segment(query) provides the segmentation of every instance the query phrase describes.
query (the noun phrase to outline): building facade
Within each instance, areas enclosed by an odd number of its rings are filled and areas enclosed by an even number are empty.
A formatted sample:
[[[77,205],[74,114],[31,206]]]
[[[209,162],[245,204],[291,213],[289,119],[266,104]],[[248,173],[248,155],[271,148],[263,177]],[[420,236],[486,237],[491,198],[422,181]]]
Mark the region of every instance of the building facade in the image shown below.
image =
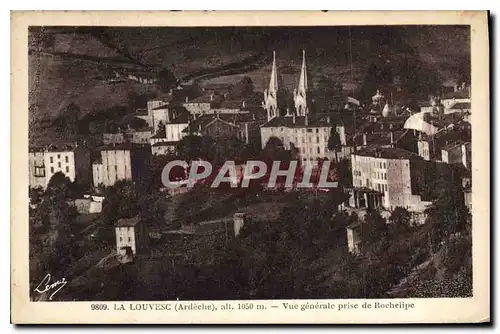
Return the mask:
[[[134,255],[146,251],[148,246],[148,235],[145,223],[141,221],[136,217],[132,218],[123,218],[118,220],[115,226],[116,243],[117,253],[120,254],[129,246],[131,250]]]
[[[64,145],[60,146],[52,145],[48,147],[40,149],[31,149],[29,155],[29,159],[30,187],[40,187],[45,189],[53,175],[59,172],[63,173],[71,181],[83,186],[90,185],[91,177],[90,152],[86,147],[74,145]]]
[[[99,148],[100,154],[100,160],[92,165],[93,177],[93,183],[94,187],[98,187],[99,185],[110,186],[114,185],[117,181],[124,180],[136,180],[140,177],[141,173],[148,173],[147,167],[151,154],[151,149],[149,145],[127,144],[109,145]]]
[[[351,190],[350,206],[358,208],[383,208],[387,210],[393,210],[397,207],[401,207],[410,211],[419,212],[423,210],[428,203],[424,203],[414,189],[413,185],[418,182],[418,166],[414,164],[420,159],[416,154],[397,148],[375,147],[368,147],[351,156],[353,187]]]

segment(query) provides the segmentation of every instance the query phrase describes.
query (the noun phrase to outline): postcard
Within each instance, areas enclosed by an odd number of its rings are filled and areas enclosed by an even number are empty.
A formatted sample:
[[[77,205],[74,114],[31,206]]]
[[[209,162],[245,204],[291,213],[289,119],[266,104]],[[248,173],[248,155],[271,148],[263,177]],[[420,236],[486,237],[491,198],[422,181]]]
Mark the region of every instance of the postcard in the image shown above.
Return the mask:
[[[342,324],[484,323],[490,321],[490,119],[488,13],[479,11],[393,12],[180,12],[18,11],[11,14],[12,151],[11,156],[11,321],[16,324]]]

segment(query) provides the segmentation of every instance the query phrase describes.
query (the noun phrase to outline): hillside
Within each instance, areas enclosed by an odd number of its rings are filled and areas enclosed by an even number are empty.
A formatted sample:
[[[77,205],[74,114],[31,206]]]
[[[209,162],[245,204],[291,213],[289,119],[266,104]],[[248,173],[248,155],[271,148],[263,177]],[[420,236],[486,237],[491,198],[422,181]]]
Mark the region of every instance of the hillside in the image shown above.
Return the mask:
[[[279,28],[115,28],[31,28],[29,36],[29,88],[30,120],[33,124],[32,131],[39,132],[38,124],[41,118],[56,118],[68,104],[74,103],[79,106],[83,114],[117,105],[126,105],[129,92],[153,94],[158,94],[156,86],[139,84],[130,81],[110,83],[106,79],[110,77],[110,70],[125,68],[140,71],[168,68],[181,80],[197,80],[210,83],[233,83],[239,81],[243,75],[250,75],[257,90],[263,90],[268,81],[272,50],[276,50],[279,70],[284,87],[292,91],[297,82],[301,59],[301,48],[306,50],[310,86],[314,87],[319,75],[326,75],[344,84],[344,89],[351,90],[359,87],[369,66],[375,61],[387,59],[400,67],[403,59],[418,60],[419,66],[437,74],[444,81],[457,80],[469,72],[468,60],[469,48],[469,34],[466,28],[452,26],[430,27],[352,27],[350,31],[347,27]],[[348,50],[352,50],[352,70],[349,61],[351,56]]]

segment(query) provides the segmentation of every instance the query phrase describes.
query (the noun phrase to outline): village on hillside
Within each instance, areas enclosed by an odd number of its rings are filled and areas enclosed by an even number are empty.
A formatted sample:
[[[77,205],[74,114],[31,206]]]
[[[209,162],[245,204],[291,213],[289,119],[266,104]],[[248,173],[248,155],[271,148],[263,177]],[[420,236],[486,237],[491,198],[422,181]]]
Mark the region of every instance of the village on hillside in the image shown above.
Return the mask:
[[[115,108],[102,113],[89,113],[81,116],[77,105],[69,105],[64,115],[51,125],[71,139],[42,145],[31,144],[29,151],[30,243],[30,282],[35,287],[47,272],[66,277],[68,284],[53,300],[164,300],[341,298],[472,297],[472,252],[471,93],[470,78],[453,78],[435,87],[431,94],[420,94],[416,74],[387,76],[384,62],[371,72],[368,97],[336,80],[313,80],[309,67],[310,51],[298,48],[296,62],[300,64],[293,90],[283,86],[279,51],[268,50],[264,91],[258,91],[251,78],[245,75],[234,85],[208,83],[192,78],[182,81],[164,71],[160,74],[116,66],[104,80],[110,83],[131,80],[140,85],[157,85],[162,92],[156,96],[132,96],[128,110]],[[296,162],[300,168],[317,168],[328,160],[339,186],[331,189],[286,187],[282,177],[273,188],[258,183],[246,188],[223,185],[215,189],[200,181],[191,188],[184,182],[188,176],[181,170],[175,177],[182,185],[172,190],[161,183],[164,165],[173,160],[208,161],[216,167],[231,159],[242,170],[250,160]],[[49,295],[32,292],[32,300],[49,300]]]

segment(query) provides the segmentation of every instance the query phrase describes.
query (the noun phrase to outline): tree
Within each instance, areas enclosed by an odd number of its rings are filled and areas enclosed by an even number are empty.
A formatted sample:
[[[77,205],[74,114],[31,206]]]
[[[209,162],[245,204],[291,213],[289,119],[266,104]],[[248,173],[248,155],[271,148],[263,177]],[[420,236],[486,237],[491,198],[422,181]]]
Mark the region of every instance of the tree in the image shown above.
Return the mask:
[[[401,228],[406,229],[410,227],[411,227],[412,222],[411,221],[411,215],[410,213],[407,209],[397,206],[391,214],[389,218],[389,220],[393,225],[396,229]]]
[[[131,218],[136,216],[139,212],[138,199],[138,195],[134,184],[131,181],[121,180],[116,182],[114,186],[106,188],[105,193],[105,199],[103,202],[103,216],[105,219],[107,224],[114,224],[119,218]]]
[[[234,96],[239,97],[249,97],[253,95],[254,91],[254,87],[253,82],[251,78],[247,76],[244,76],[240,81],[240,82],[235,85],[232,92]]]
[[[138,108],[142,108],[147,104],[148,98],[147,94],[141,93],[143,94],[137,94],[137,93],[133,91],[127,94],[127,102],[128,106],[131,111],[135,111]]]
[[[77,133],[78,123],[79,118],[80,114],[80,109],[76,104],[72,103],[70,103],[67,107],[65,111],[66,116],[65,129],[67,134],[69,135],[73,135]]]
[[[42,200],[44,190],[40,187],[29,187],[29,193],[30,203],[35,205],[40,203]]]
[[[467,207],[464,202],[463,191],[460,180],[453,168],[451,174],[448,178],[440,178],[435,184],[436,189],[438,189],[437,199],[424,211],[427,215],[426,221],[432,228],[432,241],[435,246],[445,237],[457,232],[463,231],[467,228],[470,214]]]
[[[328,140],[328,148],[329,150],[334,152],[335,156],[335,161],[338,162],[337,151],[341,148],[342,144],[341,141],[340,136],[336,130],[333,126],[330,132],[330,136]]]
[[[329,77],[325,75],[321,75],[318,79],[313,90],[312,95],[314,99],[314,105],[320,110],[325,110],[336,109],[342,106],[343,100],[343,89],[342,84],[333,80]]]
[[[214,142],[212,138],[205,136],[189,135],[184,137],[178,142],[176,147],[178,155],[182,160],[188,161],[192,161],[198,159],[204,159],[208,160],[213,151],[214,147]]]
[[[158,123],[158,127],[156,131],[156,135],[162,137],[162,138],[166,138],[166,128],[165,124],[161,121]]]
[[[174,74],[173,72],[168,69],[163,69],[159,71],[158,76],[158,84],[160,88],[163,92],[168,92],[168,91],[176,86],[178,82],[178,80]]]
[[[75,186],[71,181],[64,173],[60,172],[56,172],[51,178],[48,183],[44,194],[44,198],[52,201],[61,200],[65,200],[69,198],[74,199],[78,196],[77,190]]]
[[[365,243],[372,244],[386,237],[387,236],[388,228],[386,221],[380,214],[380,212],[373,210],[367,210],[366,214],[364,218],[364,222],[362,225],[361,237]]]

